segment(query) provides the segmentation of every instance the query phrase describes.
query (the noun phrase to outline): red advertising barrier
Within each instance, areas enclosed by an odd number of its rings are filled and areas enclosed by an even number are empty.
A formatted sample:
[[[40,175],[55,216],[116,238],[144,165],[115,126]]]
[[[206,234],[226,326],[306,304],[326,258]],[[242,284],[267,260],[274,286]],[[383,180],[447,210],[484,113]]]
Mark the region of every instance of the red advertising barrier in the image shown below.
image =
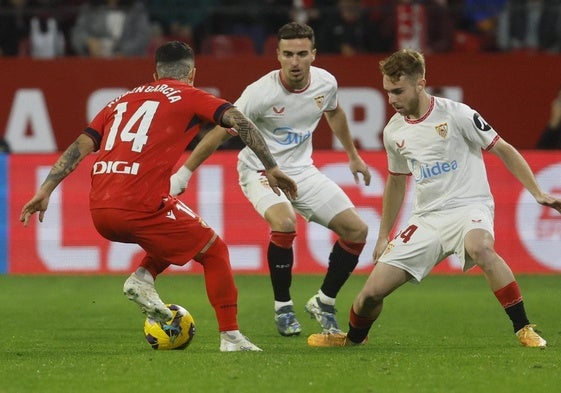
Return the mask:
[[[56,155],[11,155],[10,160],[9,229],[8,273],[115,273],[128,272],[139,263],[143,252],[135,245],[110,243],[97,234],[91,221],[88,208],[88,197],[90,180],[89,168],[94,156],[89,157],[53,194],[43,224],[34,217],[26,229],[18,220],[22,205],[32,196],[56,159]],[[236,152],[217,152],[196,171],[185,194],[180,198],[196,211],[222,236],[229,246],[233,267],[236,272],[267,273],[266,257],[269,229],[242,194],[237,183]],[[488,173],[496,204],[495,230],[497,249],[516,273],[561,273],[561,215],[551,209],[538,205],[495,156],[487,153]],[[370,227],[367,245],[361,257],[357,272],[365,273],[370,271],[372,264],[371,256],[376,238],[381,211],[383,186],[387,175],[385,155],[381,152],[368,152],[361,154],[371,168],[373,179],[369,187],[355,185],[344,153],[319,151],[314,154],[315,164],[327,175],[343,187],[355,204],[360,214]],[[317,273],[325,271],[329,253],[335,238],[331,232],[314,223],[307,223],[299,217],[295,245],[295,273]],[[555,195],[561,195],[561,152],[524,151],[525,156],[534,170],[543,189]],[[449,258],[434,269],[439,273],[455,273],[460,271],[455,258]],[[402,226],[411,208],[412,194],[408,192],[405,205],[398,220]],[[180,270],[200,272],[198,264],[192,262]]]
[[[151,80],[154,66],[152,59],[104,59],[66,58],[46,61],[42,60],[0,58],[0,87],[0,135],[6,138],[15,153],[46,153],[64,150],[100,108],[116,96],[131,88]],[[433,93],[464,102],[476,109],[508,141],[520,149],[532,149],[549,118],[550,104],[560,85],[561,56],[542,53],[531,54],[513,53],[496,54],[484,53],[452,53],[427,56],[427,79],[429,88]],[[319,55],[314,64],[327,69],[338,78],[340,90],[339,99],[348,116],[352,132],[358,146],[366,150],[381,150],[380,134],[385,123],[394,112],[387,104],[386,95],[382,87],[378,63],[384,56],[358,56],[348,57]],[[198,56],[196,85],[232,101],[240,95],[245,86],[270,70],[279,68],[274,56],[239,56],[221,59]],[[338,144],[323,120],[314,137],[315,148],[338,149]]]

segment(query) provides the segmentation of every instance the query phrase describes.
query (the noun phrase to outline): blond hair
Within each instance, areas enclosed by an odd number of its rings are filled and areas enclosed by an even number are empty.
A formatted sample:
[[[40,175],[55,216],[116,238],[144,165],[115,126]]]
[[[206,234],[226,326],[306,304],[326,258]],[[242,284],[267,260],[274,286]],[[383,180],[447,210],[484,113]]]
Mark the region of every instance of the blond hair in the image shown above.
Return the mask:
[[[391,81],[395,82],[399,80],[402,76],[411,79],[425,78],[425,61],[424,57],[420,52],[410,49],[402,49],[394,53],[379,63],[382,74],[388,77]]]

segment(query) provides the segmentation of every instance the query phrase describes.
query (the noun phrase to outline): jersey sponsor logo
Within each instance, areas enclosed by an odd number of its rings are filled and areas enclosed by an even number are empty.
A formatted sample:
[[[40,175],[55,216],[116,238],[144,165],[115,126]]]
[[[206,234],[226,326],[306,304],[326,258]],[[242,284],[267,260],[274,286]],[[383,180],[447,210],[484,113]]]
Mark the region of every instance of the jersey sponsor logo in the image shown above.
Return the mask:
[[[273,132],[274,138],[276,142],[282,145],[297,145],[302,143],[307,140],[311,137],[311,132],[307,131],[303,133],[294,132],[292,128],[288,127],[278,127]]]
[[[139,168],[140,164],[136,162],[130,163],[126,161],[98,161],[93,164],[92,171],[93,175],[102,174],[108,174],[112,173],[119,174],[124,174],[137,175]]]
[[[481,130],[482,131],[487,131],[491,130],[491,126],[477,113],[474,113],[473,117],[473,121],[477,129]]]
[[[316,104],[319,109],[322,109],[325,97],[326,96],[322,95],[320,96],[314,97],[314,100]]]
[[[436,126],[435,125],[435,129],[438,135],[444,139],[445,138],[446,138],[448,131],[448,125],[447,123],[443,123]]]
[[[275,114],[283,114],[285,110],[285,107],[278,108],[274,106],[273,105],[273,110]]]
[[[176,220],[176,216],[174,215],[173,210],[172,212],[171,210],[167,212],[166,217],[167,218],[174,220]]]
[[[415,179],[415,181],[419,182],[425,179],[433,178],[447,173],[452,172],[458,169],[458,164],[456,160],[449,162],[442,162],[438,161],[434,163],[421,163],[415,160],[411,160],[412,173]]]
[[[405,146],[405,141],[404,139],[400,142],[402,143],[396,142],[397,149],[400,150],[404,148]]]

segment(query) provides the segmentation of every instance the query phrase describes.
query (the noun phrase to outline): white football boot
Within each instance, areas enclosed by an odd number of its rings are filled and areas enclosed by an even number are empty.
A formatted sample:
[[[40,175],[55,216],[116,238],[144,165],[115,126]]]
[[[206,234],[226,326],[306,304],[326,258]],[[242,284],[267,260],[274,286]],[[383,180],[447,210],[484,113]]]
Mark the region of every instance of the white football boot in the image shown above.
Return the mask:
[[[128,299],[137,303],[143,313],[150,319],[160,322],[165,322],[172,319],[172,311],[163,303],[155,289],[154,284],[139,277],[136,273],[132,273],[124,284],[123,291]]]
[[[230,331],[226,332],[220,332],[220,351],[223,352],[248,351],[263,351],[261,349],[249,341],[247,337],[243,336],[239,331]]]

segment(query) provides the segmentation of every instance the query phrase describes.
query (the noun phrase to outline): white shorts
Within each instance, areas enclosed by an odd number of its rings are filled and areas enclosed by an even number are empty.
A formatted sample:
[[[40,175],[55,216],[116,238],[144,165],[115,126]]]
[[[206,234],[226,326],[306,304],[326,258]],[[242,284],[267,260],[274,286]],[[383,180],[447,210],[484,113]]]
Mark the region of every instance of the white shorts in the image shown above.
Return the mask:
[[[296,175],[290,177],[296,182],[298,189],[298,196],[296,200],[291,201],[282,193],[278,197],[268,185],[266,176],[261,172],[250,169],[241,162],[238,162],[239,183],[243,192],[259,214],[264,217],[265,212],[272,206],[281,203],[289,203],[304,219],[318,223],[326,227],[337,214],[350,208],[354,208],[354,204],[339,186],[313,166]]]
[[[416,282],[420,282],[438,263],[451,254],[457,254],[464,272],[476,265],[469,255],[465,253],[464,240],[467,233],[473,229],[484,229],[494,236],[493,223],[493,209],[483,204],[476,205],[425,214],[424,216],[413,215],[409,220],[405,228],[400,231],[390,243],[378,262],[388,264],[404,270],[411,274]]]

